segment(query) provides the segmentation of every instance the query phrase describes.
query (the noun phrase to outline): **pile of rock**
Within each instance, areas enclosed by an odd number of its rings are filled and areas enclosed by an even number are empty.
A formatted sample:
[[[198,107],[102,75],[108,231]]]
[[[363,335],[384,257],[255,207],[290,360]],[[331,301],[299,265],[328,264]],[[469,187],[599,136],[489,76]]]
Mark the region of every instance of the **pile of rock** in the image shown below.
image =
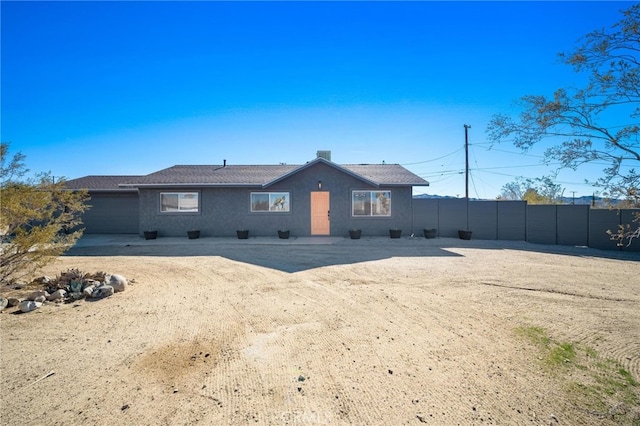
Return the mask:
[[[116,274],[108,274],[100,271],[94,274],[85,274],[75,268],[62,273],[54,279],[45,276],[38,278],[32,282],[43,286],[43,290],[34,291],[22,300],[18,298],[0,298],[0,311],[8,307],[18,306],[21,312],[30,312],[39,308],[46,302],[67,302],[86,298],[99,299],[111,296],[115,293],[124,291],[130,283],[124,276]]]

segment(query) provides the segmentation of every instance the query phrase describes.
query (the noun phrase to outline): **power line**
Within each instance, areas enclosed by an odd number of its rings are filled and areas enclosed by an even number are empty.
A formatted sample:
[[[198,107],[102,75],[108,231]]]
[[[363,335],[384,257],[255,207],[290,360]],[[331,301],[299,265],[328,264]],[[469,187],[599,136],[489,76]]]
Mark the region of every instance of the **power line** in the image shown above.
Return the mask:
[[[461,148],[457,150],[443,156],[435,158],[430,160],[420,161],[421,162],[408,163],[400,164],[403,166],[407,166],[414,165],[423,164],[439,160],[462,151],[463,148]]]
[[[478,175],[476,175],[476,179],[480,180],[482,183],[489,187],[494,191],[495,191],[499,192],[500,190],[493,185],[485,181]]]
[[[452,176],[447,176],[441,179],[429,179],[429,183],[441,183],[449,181],[454,177]]]
[[[478,168],[473,170],[490,170],[501,169],[520,168],[533,167],[537,167],[556,166],[561,164],[559,163],[555,163],[543,164],[539,163],[537,164],[523,165],[501,166],[492,167]]]
[[[535,179],[537,176],[531,178],[518,174],[497,172],[501,170],[532,168],[568,168],[557,162],[545,162],[541,161],[534,164],[502,165],[503,166],[480,167],[474,147],[480,147],[488,145],[493,146],[485,150],[535,159],[545,159],[544,155],[531,154],[527,151],[520,151],[516,152],[492,147],[496,144],[492,142],[469,143],[467,138],[465,146],[438,157],[427,160],[401,164],[405,166],[412,166],[431,163],[448,158],[446,163],[440,165],[440,170],[433,170],[422,173],[415,173],[419,176],[428,179],[430,183],[447,184],[458,178],[461,174],[466,173],[464,169],[456,167],[459,163],[459,156],[464,148],[466,152],[465,158],[466,168],[469,175],[466,179],[465,190],[468,195],[468,182],[469,176],[476,195],[480,197],[478,184],[480,183],[494,191],[500,191],[480,177],[482,173],[486,173],[513,178]],[[593,183],[560,181],[555,182],[565,185],[574,185],[590,187],[594,187]],[[474,167],[468,168],[468,146],[472,147],[471,153],[473,157]],[[599,161],[590,161],[583,165],[607,166],[611,163]],[[634,167],[631,165],[621,164],[620,167]]]
[[[473,174],[469,174],[470,179],[476,196],[476,198],[480,198],[477,188],[475,184],[474,176]]]
[[[421,177],[430,176],[439,176],[447,174],[461,174],[464,172],[461,170],[457,169],[454,169],[450,170],[444,170],[427,173],[417,174]]]
[[[494,151],[501,152],[509,154],[518,155],[525,157],[541,158],[543,159],[547,157],[543,155],[538,155],[530,154],[526,152],[518,152],[503,150],[496,148],[491,148],[486,151]],[[591,160],[586,163],[596,165],[607,166],[611,164],[610,162],[602,162]],[[620,164],[620,167],[638,167],[632,163],[631,165],[627,164]],[[545,163],[545,165],[556,165],[561,166],[561,163]],[[483,145],[481,144],[469,144],[472,145]]]
[[[532,177],[528,177],[526,176],[509,174],[497,172],[492,172],[484,170],[482,170],[482,172],[492,174],[509,177],[512,178],[516,178],[521,177],[527,179],[534,179],[540,176]],[[594,185],[590,183],[582,182],[575,182],[563,181],[555,180],[556,183],[558,183],[566,185],[576,185],[594,187]]]
[[[484,167],[470,168],[469,171],[484,171],[502,169],[524,168],[539,167],[544,167],[548,165],[542,164],[534,164],[532,165],[505,166],[488,167]],[[449,170],[437,171],[418,174],[422,177],[431,175],[433,176],[437,176],[445,173],[460,174],[464,172],[462,169],[451,169]],[[557,165],[555,162],[549,165]]]
[[[494,151],[506,153],[515,155],[519,155],[527,157],[544,158],[546,158],[542,155],[539,155],[529,154],[525,152],[517,152],[504,150],[496,148],[491,148],[486,151]]]

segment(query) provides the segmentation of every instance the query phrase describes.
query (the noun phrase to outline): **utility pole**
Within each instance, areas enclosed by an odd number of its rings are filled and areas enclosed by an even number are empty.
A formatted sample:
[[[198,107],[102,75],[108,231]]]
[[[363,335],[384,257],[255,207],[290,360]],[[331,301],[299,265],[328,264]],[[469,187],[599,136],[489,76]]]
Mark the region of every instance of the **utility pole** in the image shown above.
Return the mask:
[[[472,126],[464,124],[465,134],[465,197],[468,201],[469,197],[469,167],[468,144],[468,130]]]
[[[465,188],[466,210],[466,230],[469,231],[469,167],[468,144],[468,130],[472,126],[464,124],[465,134]]]
[[[575,193],[578,191],[569,191],[572,192],[572,205],[576,204],[575,203]]]

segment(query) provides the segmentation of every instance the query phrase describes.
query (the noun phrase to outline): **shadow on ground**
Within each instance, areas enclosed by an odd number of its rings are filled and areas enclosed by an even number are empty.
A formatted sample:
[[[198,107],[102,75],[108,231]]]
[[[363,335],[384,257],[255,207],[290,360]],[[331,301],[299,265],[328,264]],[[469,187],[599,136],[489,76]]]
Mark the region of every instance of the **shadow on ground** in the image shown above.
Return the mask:
[[[288,240],[279,240],[275,238],[251,238],[247,240],[238,240],[230,238],[202,238],[198,240],[189,240],[185,238],[163,238],[147,241],[135,236],[99,236],[91,235],[83,238],[74,246],[64,256],[156,256],[163,257],[186,256],[218,256],[240,262],[291,273],[327,266],[367,262],[396,257],[435,257],[444,256],[463,257],[454,250],[467,248],[497,250],[519,250],[550,254],[584,257],[593,257],[635,261],[640,260],[640,253],[606,251],[582,247],[534,244],[521,241],[476,240],[466,241],[450,238],[425,239],[421,238],[409,238],[393,239],[382,237],[369,237],[358,240],[331,237],[324,239],[304,238]]]
[[[340,238],[331,243],[295,242],[283,243],[275,240],[271,243],[267,240],[258,241],[250,239],[240,242],[222,238],[202,239],[196,243],[183,239],[179,241],[172,240],[164,242],[160,239],[150,243],[144,240],[134,241],[125,244],[109,245],[80,245],[67,251],[65,256],[158,256],[163,257],[186,256],[220,256],[231,260],[291,273],[327,266],[360,263],[396,257],[422,257],[451,256],[458,257],[462,255],[444,249],[438,245],[417,239],[405,239],[393,240],[373,237],[368,239],[354,240]]]

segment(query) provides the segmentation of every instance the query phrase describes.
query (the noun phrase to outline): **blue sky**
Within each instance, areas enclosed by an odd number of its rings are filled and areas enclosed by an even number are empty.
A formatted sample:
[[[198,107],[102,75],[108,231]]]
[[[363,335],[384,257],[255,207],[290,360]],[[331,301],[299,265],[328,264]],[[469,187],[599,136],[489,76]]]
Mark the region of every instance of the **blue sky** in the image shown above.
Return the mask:
[[[535,178],[549,173],[550,168],[539,165],[544,145],[524,154],[508,143],[492,147],[486,142],[486,125],[494,113],[517,113],[513,101],[526,94],[552,94],[556,88],[581,85],[585,78],[557,61],[557,52],[573,50],[579,38],[596,29],[607,28],[621,19],[619,11],[631,5],[621,2],[109,2],[1,2],[1,138],[26,156],[29,169],[72,178],[93,174],[144,174],[178,164],[263,164],[301,164],[314,158],[317,150],[332,150],[332,160],[338,163],[399,163],[431,182],[431,188],[417,188],[415,192],[464,197],[464,124],[470,124],[470,197],[495,198],[503,185],[519,176]],[[562,172],[557,179],[566,189],[565,195],[591,195],[595,189],[583,183],[585,179],[596,179],[602,166]]]

